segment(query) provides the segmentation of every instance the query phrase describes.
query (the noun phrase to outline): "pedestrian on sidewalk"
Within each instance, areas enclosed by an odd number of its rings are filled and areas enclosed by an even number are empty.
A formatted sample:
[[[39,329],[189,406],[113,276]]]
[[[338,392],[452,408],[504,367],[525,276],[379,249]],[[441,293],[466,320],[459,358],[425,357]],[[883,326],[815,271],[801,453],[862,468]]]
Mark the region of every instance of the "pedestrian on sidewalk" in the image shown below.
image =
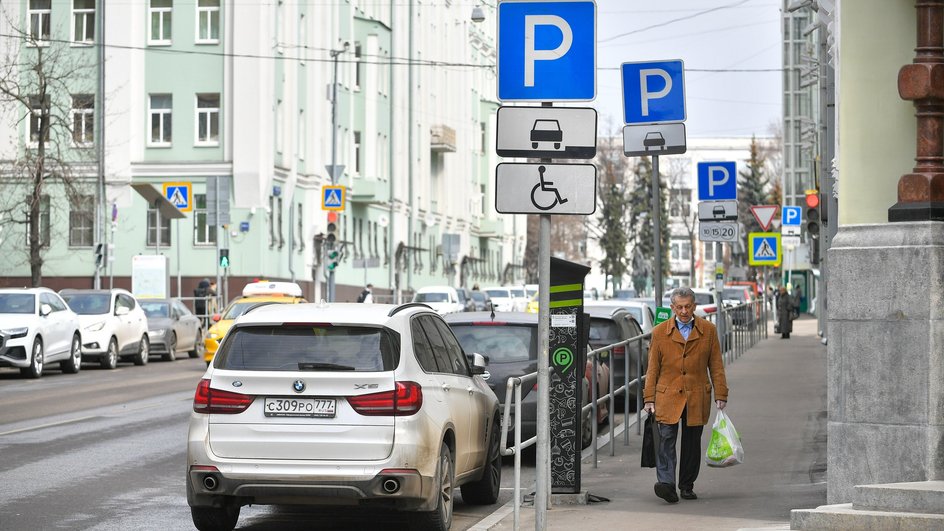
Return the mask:
[[[794,297],[788,294],[785,287],[780,287],[779,296],[777,302],[777,311],[778,325],[781,335],[781,339],[789,339],[792,328],[792,324],[795,313]]]
[[[365,288],[358,297],[357,300],[358,303],[373,303],[372,291],[372,287],[373,288],[372,284],[368,283]]]
[[[710,416],[711,390],[713,386],[716,406],[720,410],[725,408],[728,396],[728,390],[716,327],[707,320],[694,315],[696,305],[694,292],[688,287],[681,287],[673,291],[670,299],[674,317],[656,326],[652,332],[644,396],[644,408],[658,423],[660,438],[656,462],[657,482],[654,487],[656,495],[670,503],[677,503],[680,497],[676,492],[676,441],[681,430],[681,447],[678,459],[678,487],[682,498],[690,500],[697,499],[694,489],[702,458],[700,445],[703,428]]]

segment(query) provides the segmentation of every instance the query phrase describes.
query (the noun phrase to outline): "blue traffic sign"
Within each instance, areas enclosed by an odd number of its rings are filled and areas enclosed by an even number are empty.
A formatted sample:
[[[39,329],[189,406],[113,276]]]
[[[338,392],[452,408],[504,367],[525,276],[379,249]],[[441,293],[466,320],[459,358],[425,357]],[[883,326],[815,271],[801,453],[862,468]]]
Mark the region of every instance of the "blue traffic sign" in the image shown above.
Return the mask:
[[[652,124],[678,122],[684,122],[686,118],[684,84],[684,66],[682,60],[670,60],[668,61],[623,63],[621,68],[623,95],[624,121],[628,124]]]
[[[777,233],[765,233],[750,233],[748,236],[748,245],[751,252],[748,258],[749,265],[756,266],[778,266],[781,262],[781,234]]]
[[[801,219],[802,215],[802,208],[798,206],[783,206],[781,210],[782,214],[782,220],[781,222],[782,226],[800,226],[802,221]]]
[[[588,101],[596,98],[596,5],[594,0],[552,1],[514,2],[506,1],[498,3],[498,99],[506,101]]]
[[[336,185],[322,187],[322,209],[325,210],[344,211],[345,207],[345,201],[346,195],[344,186]]]
[[[698,176],[698,197],[699,201],[732,200],[737,200],[737,185],[736,162],[731,161],[727,162],[701,162],[697,164]]]
[[[192,197],[192,184],[189,182],[168,182],[163,184],[163,193],[165,198],[177,208],[180,212],[189,212],[193,210]]]

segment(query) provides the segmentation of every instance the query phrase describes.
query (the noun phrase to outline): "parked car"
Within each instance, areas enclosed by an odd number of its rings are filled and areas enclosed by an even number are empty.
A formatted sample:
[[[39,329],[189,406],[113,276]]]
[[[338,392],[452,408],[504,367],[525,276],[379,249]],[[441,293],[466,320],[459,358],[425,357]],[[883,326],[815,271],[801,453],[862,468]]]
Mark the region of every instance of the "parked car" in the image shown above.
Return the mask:
[[[476,311],[475,304],[473,299],[472,290],[464,287],[460,287],[455,289],[460,303],[463,309],[460,311]]]
[[[136,365],[146,365],[149,359],[150,351],[147,317],[133,295],[126,290],[115,288],[106,290],[83,289],[61,289],[60,294],[72,310],[78,314],[82,329],[82,352],[84,360],[97,359],[103,369],[116,369],[119,360],[131,360]]]
[[[753,312],[750,308],[744,307],[738,307],[749,303],[753,301],[749,288],[745,286],[733,286],[729,287],[725,287],[722,292],[722,300],[725,307],[734,308],[730,312],[734,325],[749,325],[755,322],[759,315],[759,305]]]
[[[615,308],[604,306],[585,306],[585,311],[590,317],[590,326],[589,343],[592,348],[597,349],[639,336],[643,334],[640,326],[631,313],[622,308]],[[616,387],[623,386],[627,352],[629,356],[629,381],[636,379],[639,375],[636,370],[637,360],[641,352],[642,368],[643,375],[648,365],[648,354],[649,340],[642,340],[641,344],[631,343],[613,348],[600,353],[600,361],[609,365]],[[635,386],[627,390],[631,404],[635,404],[637,392]],[[622,403],[622,399],[616,401]]]
[[[202,357],[205,350],[203,325],[202,320],[194,314],[178,299],[145,299],[139,302],[147,317],[150,346],[150,354],[160,354],[165,361],[175,361],[177,353],[187,352],[191,358]]]
[[[267,305],[248,310],[234,324],[196,390],[188,435],[186,490],[194,525],[199,529],[233,529],[243,504],[309,504],[391,508],[412,513],[414,528],[442,531],[450,529],[455,487],[460,486],[465,503],[494,504],[498,499],[501,480],[500,419],[497,399],[482,378],[487,364],[481,355],[469,361],[451,331],[436,312],[421,304],[390,305],[336,304]]]
[[[482,290],[488,294],[491,299],[496,312],[509,312],[516,311],[517,305],[511,288],[507,287],[487,287]]]
[[[613,299],[626,300],[630,300],[634,299],[637,295],[635,289],[631,288],[625,289],[615,289],[613,292]]]
[[[654,311],[650,305],[640,300],[629,300],[607,299],[608,300],[585,301],[584,305],[585,311],[589,312],[589,308],[606,308],[615,309],[619,308],[629,312],[639,325],[644,333],[650,332],[654,326]]]
[[[250,308],[265,304],[296,304],[308,302],[303,298],[301,287],[295,282],[281,282],[257,281],[246,285],[242,291],[242,296],[230,302],[221,314],[213,314],[210,319],[215,323],[208,329],[204,343],[204,359],[208,366],[212,361],[222,340],[236,319]]]
[[[510,289],[514,300],[514,311],[518,311],[521,312],[526,311],[529,300],[527,296],[525,288],[523,287],[512,286]]]
[[[10,367],[19,368],[22,375],[32,378],[40,378],[48,364],[58,361],[62,370],[68,373],[75,373],[80,370],[82,358],[81,335],[79,318],[55,292],[46,288],[0,288],[0,367]]]
[[[716,312],[718,309],[718,304],[715,297],[715,292],[711,290],[698,288],[693,288],[692,290],[695,296],[696,307],[702,310],[704,313],[709,314]],[[672,291],[667,291],[664,295],[664,304],[667,308],[670,304]]]
[[[465,352],[481,354],[489,360],[488,384],[495,393],[504,409],[506,382],[509,377],[525,375],[537,371],[538,320],[536,314],[515,312],[487,313],[475,312],[449,315],[444,318],[455,334]],[[522,426],[521,441],[527,440],[536,434],[536,413],[537,395],[529,392],[533,389],[522,389]],[[608,392],[609,372],[603,364],[598,369],[598,397]],[[592,427],[589,422],[589,413],[583,418],[581,438],[584,448],[591,443]],[[589,403],[590,376],[593,365],[588,363],[584,374],[582,404]],[[598,409],[598,423],[607,418],[607,410],[605,406]],[[511,444],[514,439],[514,425],[510,425],[507,443]]]
[[[465,303],[461,301],[457,289],[450,286],[431,286],[420,288],[414,295],[412,302],[424,303],[435,310],[441,315],[445,315],[451,313],[466,311]]]
[[[491,311],[492,300],[486,292],[479,290],[471,290],[471,296],[473,303],[473,311]]]

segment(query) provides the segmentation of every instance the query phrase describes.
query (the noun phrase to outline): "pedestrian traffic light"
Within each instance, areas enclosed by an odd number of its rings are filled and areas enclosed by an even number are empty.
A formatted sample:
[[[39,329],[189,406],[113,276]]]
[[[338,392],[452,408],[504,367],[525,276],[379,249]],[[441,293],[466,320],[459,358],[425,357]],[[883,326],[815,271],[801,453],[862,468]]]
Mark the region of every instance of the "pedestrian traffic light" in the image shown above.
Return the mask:
[[[805,190],[806,198],[805,225],[810,247],[810,263],[813,265],[819,265],[819,240],[821,219],[819,210],[820,204],[820,197],[819,190]]]
[[[220,249],[219,254],[219,266],[225,269],[230,267],[229,250],[227,249]]]

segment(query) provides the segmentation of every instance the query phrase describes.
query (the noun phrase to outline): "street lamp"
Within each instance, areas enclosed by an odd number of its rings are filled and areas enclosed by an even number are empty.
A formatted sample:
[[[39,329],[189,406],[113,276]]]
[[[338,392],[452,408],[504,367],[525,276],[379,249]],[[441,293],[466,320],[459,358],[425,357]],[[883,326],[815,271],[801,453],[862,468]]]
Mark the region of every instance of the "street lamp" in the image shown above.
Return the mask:
[[[345,41],[341,49],[331,49],[329,53],[333,61],[333,78],[331,95],[332,111],[332,119],[331,164],[330,173],[329,177],[332,185],[336,185],[339,175],[336,158],[337,154],[337,134],[338,126],[337,93],[338,59],[339,55],[345,52],[349,47],[349,42]],[[334,270],[332,267],[329,271],[327,287],[328,291],[328,302],[334,302],[335,298],[335,275]]]

